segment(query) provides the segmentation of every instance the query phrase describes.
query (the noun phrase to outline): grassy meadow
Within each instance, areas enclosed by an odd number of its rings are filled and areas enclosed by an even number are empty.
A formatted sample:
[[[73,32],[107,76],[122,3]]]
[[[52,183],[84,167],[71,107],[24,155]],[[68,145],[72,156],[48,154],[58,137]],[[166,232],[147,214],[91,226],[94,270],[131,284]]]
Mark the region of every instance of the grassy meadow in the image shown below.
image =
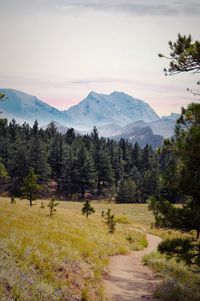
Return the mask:
[[[34,206],[31,208],[26,200],[16,200],[16,204],[11,204],[9,198],[0,198],[0,300],[4,301],[13,300],[17,301],[60,300],[64,301],[87,300],[103,300],[103,291],[101,283],[101,278],[108,265],[109,256],[116,254],[124,254],[131,250],[136,250],[144,248],[147,244],[145,234],[136,232],[130,227],[146,227],[152,219],[151,213],[148,212],[145,205],[119,205],[93,202],[92,204],[97,213],[87,218],[81,214],[82,203],[74,202],[60,202],[55,216],[49,217],[49,212],[47,207],[48,201],[44,201],[45,209],[40,209],[41,200],[34,202]],[[101,215],[102,210],[106,211],[110,207],[115,214],[117,222],[117,228],[115,234],[109,234],[106,225],[102,220]],[[132,236],[133,243],[130,244],[126,238]]]
[[[60,202],[55,215],[51,218],[47,207],[48,201],[44,201],[45,208],[41,209],[41,200],[37,200],[32,208],[29,205],[28,201],[16,199],[16,204],[10,204],[10,198],[0,198],[0,301],[78,301],[100,301],[105,299],[101,279],[108,266],[110,255],[125,254],[131,250],[140,250],[147,246],[146,235],[136,231],[132,228],[137,228],[164,238],[178,236],[183,234],[171,230],[165,231],[156,229],[152,229],[153,217],[146,204],[118,204],[93,201],[92,205],[96,212],[87,218],[81,214],[82,202]],[[156,290],[156,295],[166,301],[200,301],[200,275],[180,262],[170,259],[158,253],[152,253],[144,258],[144,262],[164,278],[162,285]],[[106,211],[111,208],[117,222],[116,232],[112,234],[108,233],[107,225],[102,220],[101,213]],[[128,240],[131,236],[131,245]]]

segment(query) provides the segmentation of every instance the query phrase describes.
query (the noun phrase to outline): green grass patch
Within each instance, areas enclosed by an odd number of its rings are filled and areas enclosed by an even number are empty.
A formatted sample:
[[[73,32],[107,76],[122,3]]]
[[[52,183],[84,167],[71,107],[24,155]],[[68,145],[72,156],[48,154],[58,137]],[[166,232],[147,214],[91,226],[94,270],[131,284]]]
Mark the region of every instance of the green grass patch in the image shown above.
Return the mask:
[[[173,259],[169,259],[165,256],[158,253],[159,252],[154,252],[144,257],[144,262],[150,266],[154,270],[160,274],[164,280],[163,279],[163,284],[158,287],[155,293],[156,297],[158,297],[164,300],[171,301],[200,301],[200,273],[196,273],[184,264],[182,262],[178,262]]]
[[[115,216],[115,221],[120,224],[131,224],[131,222],[126,215],[118,215],[120,216]]]

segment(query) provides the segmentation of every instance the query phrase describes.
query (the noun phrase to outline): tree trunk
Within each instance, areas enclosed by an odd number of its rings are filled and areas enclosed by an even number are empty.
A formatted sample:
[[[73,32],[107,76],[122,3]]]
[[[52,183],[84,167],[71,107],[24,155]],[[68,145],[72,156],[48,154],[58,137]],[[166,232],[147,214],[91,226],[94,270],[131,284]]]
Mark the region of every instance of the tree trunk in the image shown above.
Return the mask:
[[[100,196],[101,191],[101,187],[100,180],[98,177],[98,196]]]
[[[81,198],[84,199],[85,190],[83,186],[81,188]]]

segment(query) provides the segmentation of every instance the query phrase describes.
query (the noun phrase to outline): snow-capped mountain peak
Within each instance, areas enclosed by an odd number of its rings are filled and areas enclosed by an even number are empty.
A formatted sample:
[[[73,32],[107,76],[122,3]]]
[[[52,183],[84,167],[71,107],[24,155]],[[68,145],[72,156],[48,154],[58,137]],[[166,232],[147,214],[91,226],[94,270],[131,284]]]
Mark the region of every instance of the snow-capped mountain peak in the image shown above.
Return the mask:
[[[128,95],[123,92],[118,92],[116,91],[108,95],[104,94],[100,94],[93,91],[88,94],[88,96],[78,104],[65,111],[70,117],[76,127],[81,125],[84,127],[90,127],[95,125],[100,126],[107,124],[114,123],[120,126],[124,126],[130,123],[138,120],[142,120],[148,122],[159,120],[159,116],[155,112],[147,103],[141,100],[133,98],[133,97]]]

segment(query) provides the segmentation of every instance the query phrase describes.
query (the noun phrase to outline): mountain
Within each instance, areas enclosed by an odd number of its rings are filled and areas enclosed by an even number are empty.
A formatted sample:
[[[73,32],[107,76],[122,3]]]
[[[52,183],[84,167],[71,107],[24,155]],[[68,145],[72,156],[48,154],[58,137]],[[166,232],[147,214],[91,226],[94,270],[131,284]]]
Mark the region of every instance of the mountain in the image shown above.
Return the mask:
[[[70,119],[66,114],[51,106],[40,100],[36,97],[16,90],[10,89],[0,89],[0,93],[4,93],[8,98],[4,101],[0,101],[0,110],[4,112],[0,117],[5,117],[9,119],[15,118],[20,123],[24,121],[32,123],[37,119],[40,124],[45,124],[53,120],[57,121],[64,124],[70,124]]]
[[[111,131],[112,127],[107,126],[110,130],[110,137],[112,136],[119,135],[124,133],[128,133],[132,131],[136,128],[141,128],[150,127],[153,131],[154,134],[163,136],[165,138],[169,138],[173,136],[174,135],[174,131],[177,118],[181,115],[176,113],[171,113],[171,115],[169,116],[164,116],[158,120],[151,122],[145,122],[141,120],[136,121],[131,123],[124,127],[116,131],[113,127],[113,131]],[[105,133],[106,135],[106,130]]]
[[[136,142],[143,148],[148,144],[152,146],[153,149],[155,149],[162,145],[163,139],[163,137],[159,135],[155,135],[150,127],[135,127],[130,130],[126,131],[124,129],[124,133],[122,130],[120,134],[112,136],[111,138],[114,140],[118,141],[122,138],[128,140],[130,143],[135,144]]]
[[[121,135],[125,133],[128,134],[128,133],[133,131],[136,128],[143,128],[148,127],[148,123],[141,120],[140,120],[130,123],[116,132],[112,134],[114,135],[113,136],[117,135]]]
[[[95,124],[98,128],[107,124],[116,124],[121,127],[126,125],[134,121],[141,120],[148,122],[159,120],[159,116],[155,112],[147,103],[141,100],[132,97],[122,92],[114,92],[108,95],[91,92],[87,97],[78,104],[68,109],[65,113],[69,116],[72,121],[72,123],[76,128],[91,129]]]
[[[113,131],[115,127],[115,131],[128,124],[135,121],[140,120],[147,122],[151,122],[161,119],[146,102],[134,98],[122,92],[114,92],[108,95],[104,94],[99,94],[91,91],[88,96],[78,104],[64,111],[60,111],[44,102],[36,97],[23,92],[11,89],[0,89],[0,92],[6,94],[7,98],[6,101],[0,102],[0,110],[3,111],[2,117],[5,117],[9,119],[15,118],[20,123],[24,121],[31,123],[33,123],[36,118],[42,126],[53,120],[58,122],[68,127],[73,127],[83,131],[90,131],[93,127],[95,125],[99,127],[104,127],[105,132],[105,126],[112,123]],[[111,128],[107,133],[111,134]]]
[[[0,102],[0,117],[10,120],[14,118],[20,123],[27,122],[32,123],[37,119],[40,125],[44,126],[53,120],[56,124],[59,131],[64,132],[70,127],[74,127],[80,133],[84,134],[90,132],[95,125],[98,129],[101,136],[108,137],[115,139],[125,138],[134,143],[138,141],[142,147],[148,143],[155,147],[162,143],[162,139],[173,136],[176,120],[180,115],[172,112],[171,115],[160,118],[148,104],[142,100],[136,99],[122,92],[114,92],[108,95],[90,92],[87,97],[78,104],[64,111],[60,111],[44,102],[36,97],[23,92],[11,89],[0,89],[0,93],[5,93],[8,99]]]
[[[113,133],[117,133],[118,132],[122,129],[119,125],[115,123],[110,123],[112,124],[108,124],[98,127],[98,131],[100,135],[100,136],[105,137],[109,137],[113,135]]]

